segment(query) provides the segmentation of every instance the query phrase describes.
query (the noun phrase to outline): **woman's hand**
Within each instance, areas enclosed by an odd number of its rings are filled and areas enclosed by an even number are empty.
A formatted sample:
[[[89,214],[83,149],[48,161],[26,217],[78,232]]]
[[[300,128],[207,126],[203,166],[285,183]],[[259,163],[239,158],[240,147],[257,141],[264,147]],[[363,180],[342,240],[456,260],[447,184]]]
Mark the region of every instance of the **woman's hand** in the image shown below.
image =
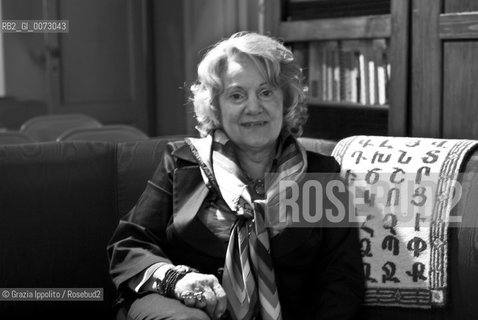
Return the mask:
[[[202,309],[214,320],[218,319],[225,313],[227,306],[227,301],[225,292],[218,280],[214,275],[197,273],[195,272],[190,272],[177,282],[174,291],[177,299],[181,301],[186,305],[190,307],[194,307]]]

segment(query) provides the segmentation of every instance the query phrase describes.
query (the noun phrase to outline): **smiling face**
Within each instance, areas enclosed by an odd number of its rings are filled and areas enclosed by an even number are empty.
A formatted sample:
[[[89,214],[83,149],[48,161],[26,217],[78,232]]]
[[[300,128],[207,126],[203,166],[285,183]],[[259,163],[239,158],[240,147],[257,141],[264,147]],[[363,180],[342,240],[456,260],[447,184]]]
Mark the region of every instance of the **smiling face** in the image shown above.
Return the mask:
[[[271,148],[275,146],[275,143],[281,131],[283,120],[283,93],[281,89],[270,84],[259,71],[255,65],[251,60],[238,57],[228,59],[227,67],[222,76],[222,81],[224,88],[223,92],[219,96],[220,121],[224,130],[228,136],[239,148],[251,151],[261,150],[265,148]]]

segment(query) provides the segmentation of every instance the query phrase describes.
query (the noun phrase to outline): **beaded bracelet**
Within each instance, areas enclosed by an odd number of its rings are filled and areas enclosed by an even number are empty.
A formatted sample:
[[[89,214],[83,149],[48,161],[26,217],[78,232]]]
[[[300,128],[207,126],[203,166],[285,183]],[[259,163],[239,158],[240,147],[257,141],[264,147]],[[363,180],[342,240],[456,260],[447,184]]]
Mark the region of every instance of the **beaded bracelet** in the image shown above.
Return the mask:
[[[158,279],[155,280],[155,286],[158,293],[167,297],[173,298],[175,297],[174,292],[175,287],[178,281],[183,278],[187,274],[193,272],[198,272],[198,270],[183,265],[179,265],[171,268],[167,270],[163,279],[162,280]]]

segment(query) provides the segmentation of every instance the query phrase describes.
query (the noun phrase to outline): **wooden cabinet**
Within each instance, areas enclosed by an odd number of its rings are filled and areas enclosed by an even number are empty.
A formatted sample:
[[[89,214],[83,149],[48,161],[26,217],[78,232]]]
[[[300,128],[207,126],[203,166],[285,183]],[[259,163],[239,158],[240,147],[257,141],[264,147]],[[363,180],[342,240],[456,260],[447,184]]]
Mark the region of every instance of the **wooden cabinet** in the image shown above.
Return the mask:
[[[330,1],[330,5],[348,2],[343,18],[331,11],[331,18],[322,13],[317,17],[313,16],[314,6],[326,3],[322,1],[293,0],[285,1],[264,0],[265,6],[264,18],[265,24],[264,30],[292,45],[313,43],[317,41],[342,41],[372,39],[387,39],[388,57],[391,71],[387,102],[377,107],[361,103],[355,104],[309,101],[310,118],[304,135],[336,139],[355,134],[379,134],[453,138],[478,138],[478,50],[478,2],[469,0],[389,0],[389,13],[380,12],[383,8],[375,4],[378,0],[362,1],[348,0]],[[287,10],[299,5],[303,11],[309,5],[310,11],[302,14],[304,19],[291,18]],[[361,15],[370,5],[371,15]],[[295,8],[293,14],[301,11]]]
[[[411,41],[412,45],[411,68],[411,116],[410,134],[417,136],[425,136],[451,138],[463,138],[478,139],[478,2],[471,0],[413,0],[412,5],[412,32]]]

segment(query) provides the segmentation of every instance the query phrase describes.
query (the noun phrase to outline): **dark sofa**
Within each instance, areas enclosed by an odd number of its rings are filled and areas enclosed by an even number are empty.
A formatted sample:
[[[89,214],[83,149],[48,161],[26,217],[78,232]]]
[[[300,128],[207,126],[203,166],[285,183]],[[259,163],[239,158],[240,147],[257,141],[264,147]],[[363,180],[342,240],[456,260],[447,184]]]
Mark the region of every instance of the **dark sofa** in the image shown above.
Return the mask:
[[[170,138],[133,143],[116,144],[87,142],[61,142],[0,146],[0,288],[48,288],[103,288],[104,301],[0,301],[0,319],[7,315],[15,319],[32,318],[44,314],[50,319],[111,319],[115,291],[109,278],[106,245],[113,232],[120,217],[132,207],[144,188],[147,180],[152,173],[161,152]]]
[[[167,142],[179,138],[174,136],[120,144],[85,142],[60,142],[6,146],[0,146],[0,288],[73,288],[97,288],[103,290],[103,301],[7,301],[0,299],[0,318],[27,319],[45,316],[49,319],[112,319],[115,291],[109,278],[106,245],[113,232],[120,217],[128,211],[139,197],[154,169]],[[478,295],[478,236],[475,229],[478,224],[478,174],[475,179],[467,180],[464,186],[464,200],[455,209],[457,214],[463,215],[467,227],[451,230],[450,303],[446,309],[430,310],[366,307],[362,313],[362,319],[477,319],[478,307],[474,301]],[[332,144],[317,139],[309,148],[330,152]],[[476,174],[478,170],[478,152],[467,163],[466,172]]]

